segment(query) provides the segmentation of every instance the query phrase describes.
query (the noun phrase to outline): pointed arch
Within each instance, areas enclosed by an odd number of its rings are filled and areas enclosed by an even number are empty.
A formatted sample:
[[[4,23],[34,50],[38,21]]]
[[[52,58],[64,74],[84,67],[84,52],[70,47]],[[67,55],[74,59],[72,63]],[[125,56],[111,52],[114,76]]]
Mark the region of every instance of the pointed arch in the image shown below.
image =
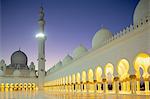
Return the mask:
[[[86,78],[87,76],[85,71],[82,71],[82,81],[83,83],[87,81]]]
[[[128,72],[129,70],[129,64],[128,60],[124,59],[121,59],[118,63],[117,67],[117,71],[120,78],[123,79],[129,76]]]
[[[140,77],[141,76],[145,77],[143,78],[148,78],[149,74],[148,73],[148,69],[150,66],[150,56],[148,54],[144,53],[139,53],[136,57],[133,64],[134,64],[134,68],[136,72],[136,75],[139,79]],[[144,72],[142,76],[141,74],[140,76],[140,68],[142,68],[143,72]]]
[[[88,71],[88,80],[89,82],[93,82],[93,71],[94,70],[90,69]]]
[[[80,75],[79,71],[76,75],[76,82],[79,83],[80,83]]]
[[[75,79],[75,74],[72,74],[72,83],[76,84],[75,83],[76,80]]]
[[[95,77],[98,83],[99,82],[101,81],[102,72],[102,68],[100,66],[97,66],[96,70],[95,68]]]

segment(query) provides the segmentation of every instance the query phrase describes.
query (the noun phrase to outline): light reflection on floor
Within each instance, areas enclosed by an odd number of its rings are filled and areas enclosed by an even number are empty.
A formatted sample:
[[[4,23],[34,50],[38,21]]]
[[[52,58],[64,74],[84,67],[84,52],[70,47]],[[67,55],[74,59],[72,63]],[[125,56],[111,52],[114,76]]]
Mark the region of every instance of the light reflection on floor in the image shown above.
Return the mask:
[[[72,93],[58,92],[42,91],[37,91],[29,90],[25,91],[26,90],[22,91],[10,91],[0,92],[0,99],[150,99],[150,94],[149,96],[147,95],[148,96],[142,95],[121,95],[107,94],[103,95],[105,94],[89,94],[83,93],[85,94],[77,93]]]

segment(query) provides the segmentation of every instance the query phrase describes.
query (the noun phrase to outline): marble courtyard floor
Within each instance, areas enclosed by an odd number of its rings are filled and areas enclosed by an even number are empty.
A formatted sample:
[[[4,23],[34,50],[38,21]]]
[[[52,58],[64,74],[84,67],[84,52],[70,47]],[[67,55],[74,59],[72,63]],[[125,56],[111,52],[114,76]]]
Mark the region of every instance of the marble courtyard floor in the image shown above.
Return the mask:
[[[150,99],[150,95],[123,95],[107,94],[91,94],[83,93],[85,94],[79,93],[69,93],[57,92],[41,91],[33,91],[27,90],[29,91],[8,91],[0,92],[0,99]]]

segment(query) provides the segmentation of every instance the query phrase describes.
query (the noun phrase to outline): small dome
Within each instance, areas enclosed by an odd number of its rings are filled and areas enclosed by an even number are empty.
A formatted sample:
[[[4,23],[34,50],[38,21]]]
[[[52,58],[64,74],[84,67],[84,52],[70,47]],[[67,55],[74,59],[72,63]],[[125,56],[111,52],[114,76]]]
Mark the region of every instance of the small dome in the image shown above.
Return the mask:
[[[0,62],[0,68],[4,66],[5,66],[5,61],[2,59]]]
[[[140,0],[134,12],[134,14],[133,18],[134,24],[138,23],[140,20],[146,17],[149,17],[150,15],[150,0]]]
[[[3,71],[1,69],[0,71],[0,76],[4,75],[3,74]]]
[[[11,64],[18,64],[27,65],[27,57],[25,53],[19,50],[19,51],[14,52],[11,57]]]
[[[65,65],[66,65],[72,62],[73,58],[69,55],[68,55],[63,59],[62,64]]]
[[[82,55],[88,51],[83,45],[80,45],[80,46],[74,49],[73,54],[73,58],[78,58],[82,56]]]
[[[5,61],[2,59],[0,62],[0,64],[5,64]]]
[[[92,41],[92,48],[97,48],[103,46],[104,42],[110,38],[112,37],[112,33],[107,29],[105,28],[100,29],[98,32],[97,31],[93,38]]]
[[[21,72],[19,70],[15,70],[13,73],[14,76],[21,76]]]

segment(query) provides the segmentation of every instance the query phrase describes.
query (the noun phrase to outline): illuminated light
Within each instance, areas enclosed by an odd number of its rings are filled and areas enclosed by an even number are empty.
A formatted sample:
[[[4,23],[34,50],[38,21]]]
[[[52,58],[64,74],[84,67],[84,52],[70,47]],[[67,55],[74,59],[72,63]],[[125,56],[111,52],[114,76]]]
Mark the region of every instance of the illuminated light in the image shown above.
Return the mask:
[[[6,83],[5,88],[9,88],[9,83]]]
[[[26,88],[27,88],[27,83],[24,83],[23,87]]]
[[[23,88],[22,83],[19,83],[19,87],[18,85],[19,88],[17,89],[21,90]]]
[[[32,87],[31,82],[30,84],[29,82],[27,87],[30,88]]]
[[[93,70],[91,69],[89,69],[88,74],[88,78],[89,82],[93,82]]]
[[[96,80],[99,82],[101,81],[102,70],[101,67],[97,67],[95,73]]]
[[[14,88],[14,84],[12,82],[10,85],[10,88]]]
[[[14,88],[14,90],[17,90],[18,88],[18,83],[15,83]]]
[[[141,54],[138,54],[134,61],[134,68],[136,72],[136,74],[135,74],[137,78],[143,77],[144,78],[148,78],[149,77],[148,70],[148,69],[150,65],[150,56],[148,54],[144,53],[139,53]],[[140,74],[140,67],[143,71],[143,75]]]
[[[82,82],[86,82],[86,72],[84,71],[82,71]]]
[[[45,36],[46,35],[42,33],[38,33],[37,35],[36,33],[36,38],[44,38]]]
[[[75,74],[73,74],[72,77],[72,83],[75,83]]]
[[[129,62],[125,59],[121,59],[123,60],[120,60],[117,67],[117,71],[119,75],[120,79],[121,80],[122,80],[128,77],[130,75],[128,74],[129,68]]]
[[[13,88],[10,88],[9,91],[13,91]]]
[[[1,88],[4,88],[4,83],[1,83]]]
[[[35,88],[36,87],[35,83],[32,83],[32,88]]]
[[[71,84],[71,75],[69,75],[69,84]],[[60,83],[61,85],[61,82]]]
[[[5,88],[5,91],[8,92],[9,90],[9,88]]]

